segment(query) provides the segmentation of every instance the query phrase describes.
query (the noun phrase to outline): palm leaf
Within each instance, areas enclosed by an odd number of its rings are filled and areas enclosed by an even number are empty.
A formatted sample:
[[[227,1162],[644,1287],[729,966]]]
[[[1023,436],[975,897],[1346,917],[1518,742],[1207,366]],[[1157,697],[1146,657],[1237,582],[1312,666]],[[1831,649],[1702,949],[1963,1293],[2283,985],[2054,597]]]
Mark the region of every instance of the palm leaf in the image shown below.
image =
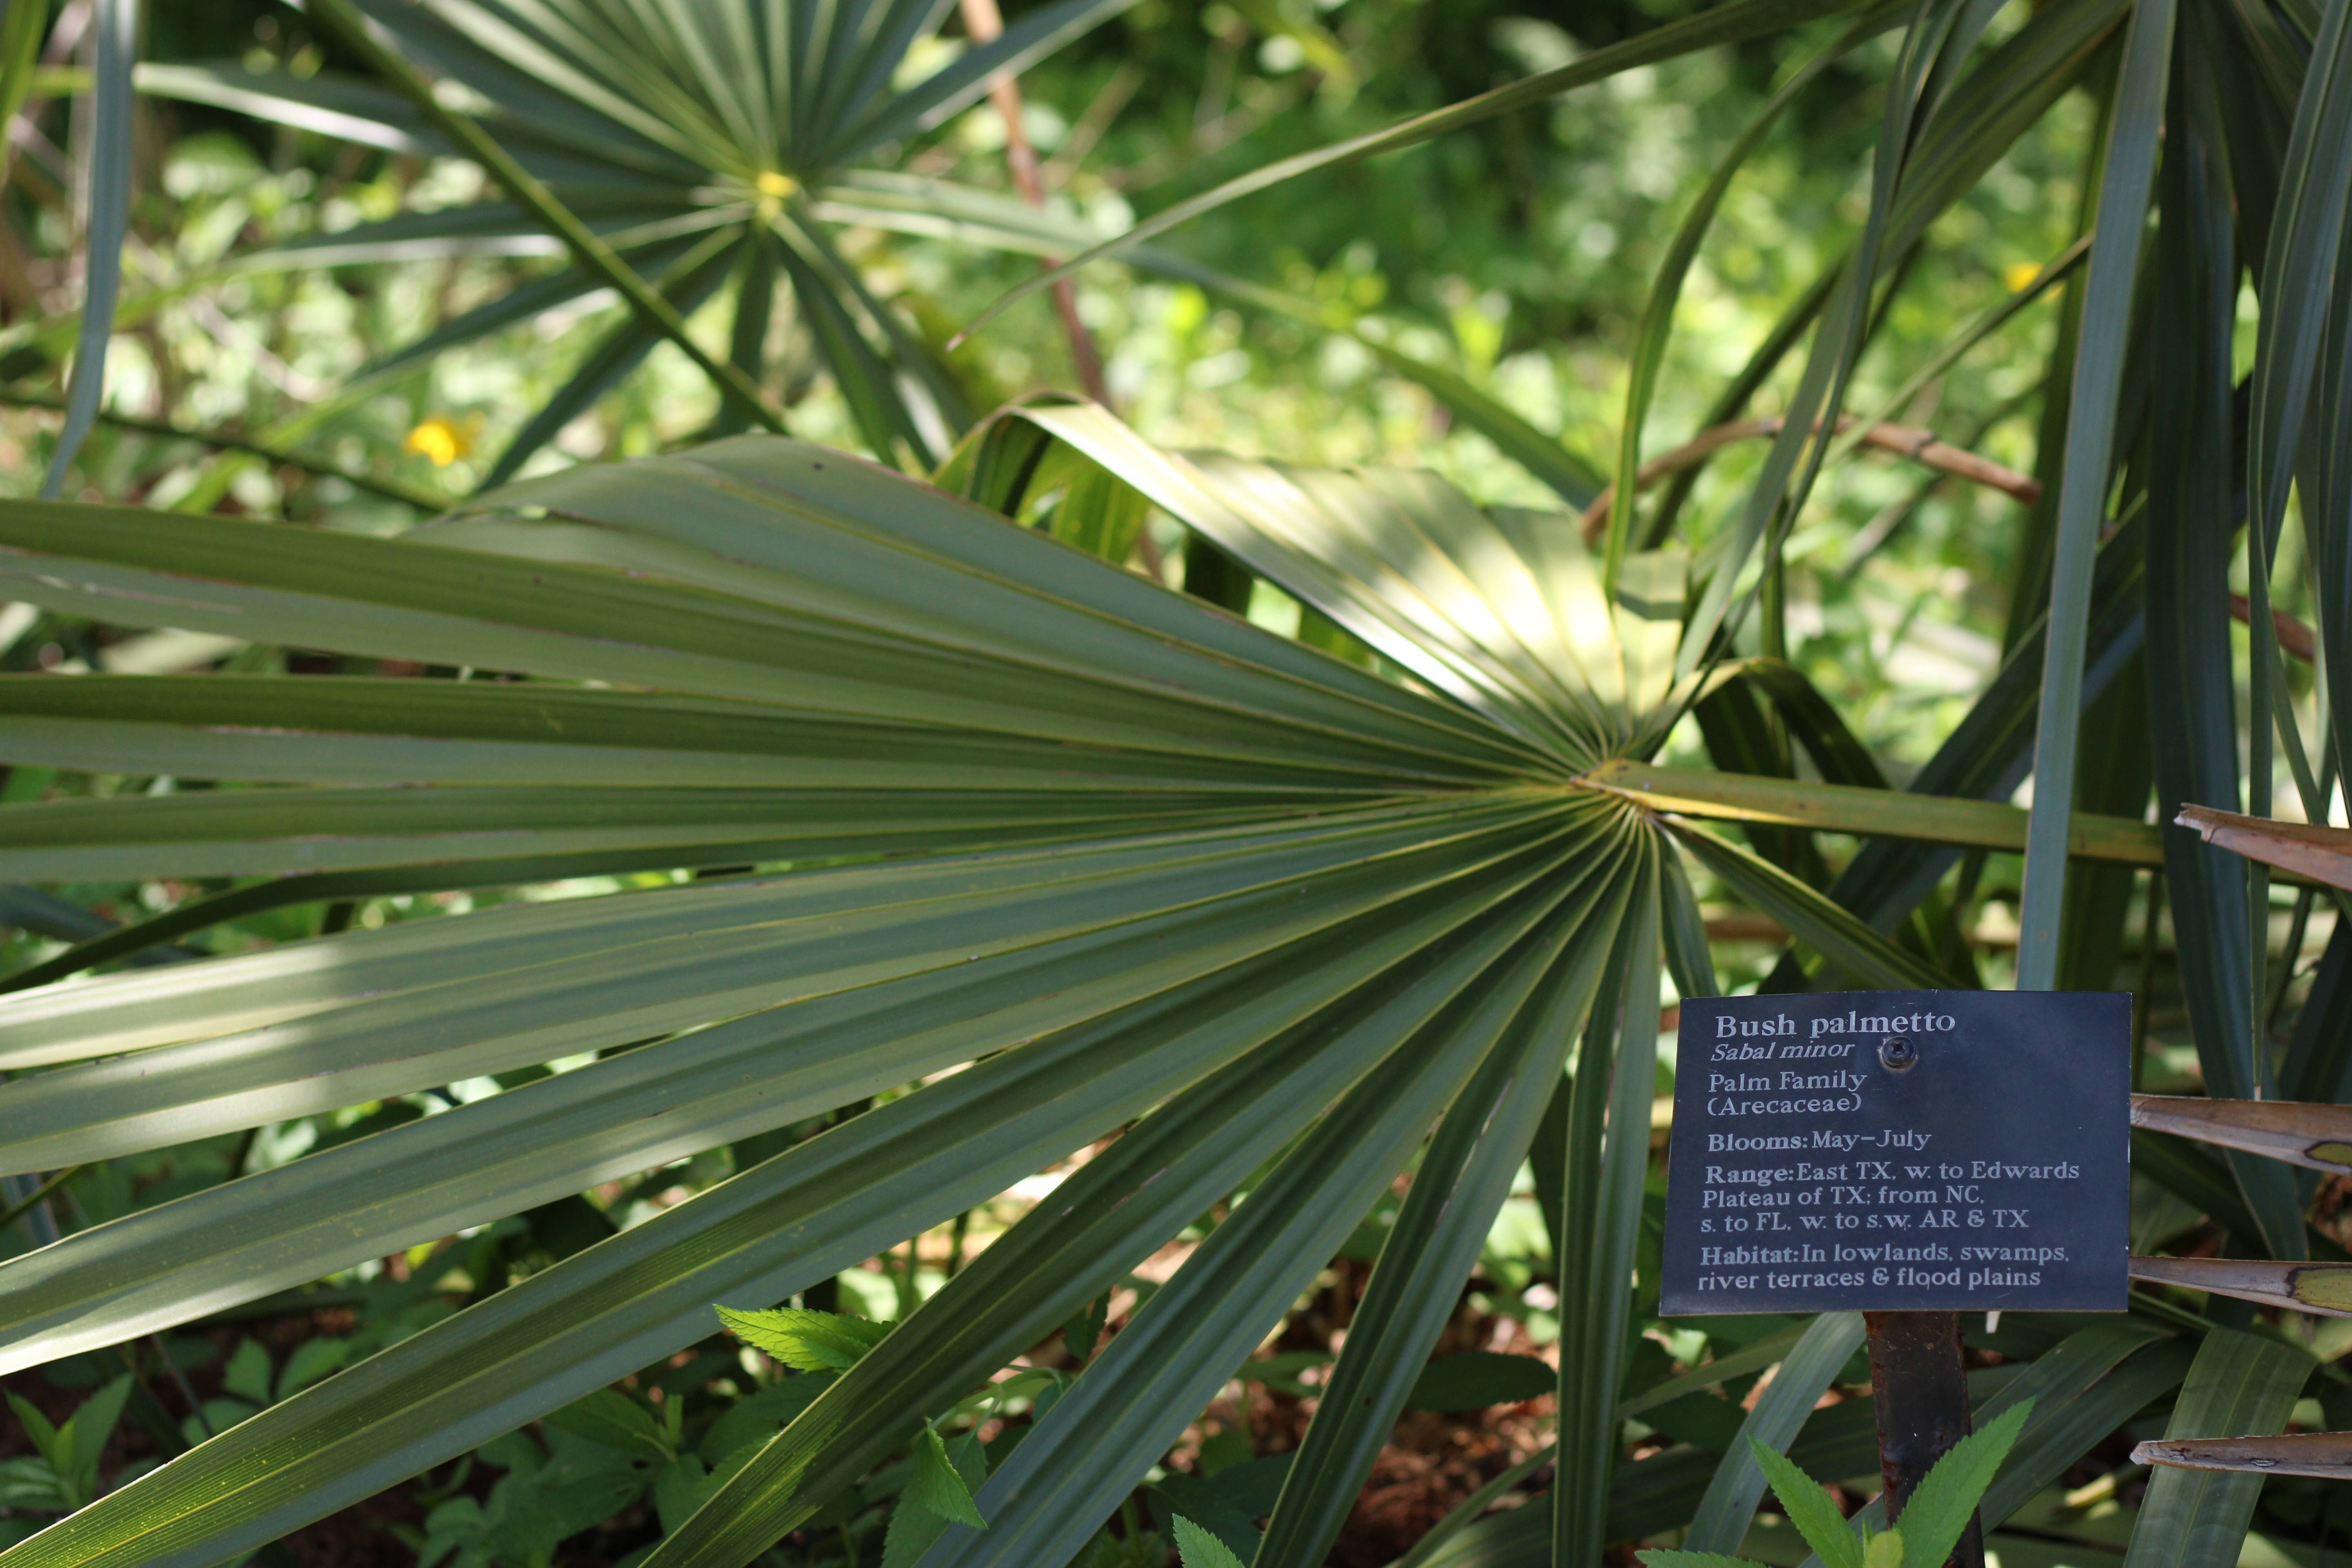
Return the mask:
[[[84,243],[85,289],[74,365],[68,390],[65,421],[40,489],[44,499],[60,494],[72,459],[95,420],[103,394],[105,367],[129,223],[131,195],[131,119],[138,9],[131,0],[97,0],[90,23],[95,34],[95,86],[89,104],[93,121],[87,179],[89,228]]]
[[[2172,717],[2154,729],[2158,821],[2168,822],[2188,804],[2234,809],[2240,805],[2234,691],[2201,662],[2230,644],[2227,594],[2195,574],[2228,559],[2229,543],[2209,538],[2189,521],[2208,497],[2227,508],[2232,482],[2212,464],[2229,464],[2234,415],[2223,300],[2235,268],[2221,174],[2187,112],[2174,106],[2179,142],[2201,153],[2167,160],[2161,197],[2169,224],[2157,257],[2156,296],[2182,330],[2158,335],[2151,416],[2155,448],[2147,481],[2149,686],[2165,694]],[[2253,1037],[2253,999],[2263,994],[2249,924],[2257,894],[2246,864],[2176,825],[2165,828],[2167,885],[2201,1068],[2210,1093],[2224,1099],[2254,1099],[2263,1085]],[[2289,1173],[2261,1160],[2232,1155],[2232,1166],[2269,1255],[2288,1258],[2306,1256],[2297,1203]]]
[[[940,6],[924,4],[768,11],[757,6],[616,8],[590,0],[454,0],[430,9],[374,0],[330,0],[322,15],[388,87],[351,78],[249,72],[236,65],[159,67],[142,73],[142,88],[393,151],[468,156],[491,172],[508,198],[431,214],[410,214],[235,258],[240,268],[375,263],[447,254],[565,254],[572,265],[441,325],[390,357],[406,363],[594,287],[616,289],[635,318],[591,353],[584,370],[524,425],[492,479],[504,478],[573,414],[626,374],[651,342],[668,341],[705,373],[734,421],[781,429],[762,397],[758,354],[713,355],[687,332],[677,303],[646,283],[637,251],[708,236],[722,251],[779,226],[807,250],[790,279],[875,452],[894,458],[903,438],[927,458],[939,445],[923,422],[943,423],[950,440],[971,420],[961,391],[928,349],[835,254],[822,231],[829,223],[863,221],[860,210],[827,209],[821,195],[837,181],[876,174],[852,167],[887,142],[932,128],[978,98],[1002,71],[1018,71],[1118,11],[1128,0],[1057,0],[902,91],[890,85],[911,50],[941,22]],[[901,225],[1017,250],[1035,247],[1034,221],[1009,227],[999,203],[971,222],[973,195],[901,179],[895,193]],[[488,107],[479,114],[454,110],[436,96],[421,67]],[[870,320],[887,347],[869,349],[858,320]],[[698,290],[727,286],[725,275],[695,279]],[[911,403],[900,387],[909,378],[928,392]]]
[[[2166,1431],[2166,1440],[2269,1434],[2282,1429],[2315,1363],[2304,1352],[2277,1341],[2218,1328],[2205,1335]],[[2263,1483],[2261,1475],[2158,1467],[2153,1473],[2131,1539],[2126,1568],[2205,1563],[2237,1550]]]
[[[1597,1554],[1607,1536],[1607,1492],[1617,1456],[1621,1386],[1632,1304],[1631,1284],[1649,1150],[1649,1109],[1656,1080],[1659,978],[1657,871],[1650,869],[1643,880],[1601,1008],[1586,1029],[1570,1081],[1563,1187],[1565,1211],[1558,1257],[1581,1260],[1580,1268],[1562,1268],[1558,1473],[1552,1508],[1554,1550],[1573,1559]]]
[[[2165,102],[2174,14],[2170,0],[2158,0],[2133,8],[2101,184],[2098,226],[2088,264],[2061,492],[2056,513],[2055,558],[2035,752],[2036,808],[2029,833],[2018,982],[2020,989],[2047,989],[2055,983],[2067,859],[2067,818],[2074,803],[2075,763],[2096,541],[2105,512],[2133,291]]]
[[[1451,1102],[1425,1197],[1392,1253],[1396,1333],[1370,1332],[1345,1375],[1402,1396],[1476,1235],[1433,1173],[1458,1158],[1468,1208],[1496,1203],[1540,1101],[1490,1118],[1582,1016],[1659,847],[1622,799],[1571,782],[1601,747],[1662,735],[1673,625],[1601,599],[1577,546],[1407,477],[1223,468],[1199,491],[1167,491],[1167,474],[1208,473],[1098,425],[1106,451],[1307,594],[1424,639],[1416,658],[1459,671],[1472,702],[1425,694],[1280,639],[889,472],[766,437],[511,488],[396,541],[23,503],[0,514],[14,592],[289,643],[433,657],[529,676],[503,682],[90,678],[7,682],[12,755],[144,748],[194,773],[454,784],[462,793],[281,789],[82,805],[24,821],[13,852],[48,870],[175,863],[268,871],[319,855],[357,875],[470,878],[484,824],[530,825],[509,864],[628,865],[719,844],[889,858],[363,931],[0,1000],[0,1052],[54,1068],[0,1089],[0,1150],[42,1168],[553,1059],[571,1070],[201,1193],[0,1265],[11,1365],[120,1340],[971,1062],[328,1380],[20,1548],[17,1562],[205,1561],[270,1538],[709,1333],[708,1305],[771,1302],[954,1212],[1111,1128],[1146,1118],[1090,1171],[1092,1207],[1042,1209],[983,1257],[1036,1284],[972,1283],[921,1310],[850,1375],[912,1380],[819,1401],[665,1549],[716,1562],[815,1500],[810,1455],[847,1477],[907,1439],[906,1413],[949,1405],[1148,1251],[1289,1144],[1284,1158],[983,1492],[989,1531],[944,1536],[934,1552],[1026,1561],[1076,1545],[1259,1338]],[[1647,1067],[1627,1067],[1605,1209],[1624,1249],[1646,1141]],[[1338,1471],[1299,1493],[1324,1531],[1377,1423],[1318,1437]],[[1297,539],[1311,523],[1361,573],[1308,581]],[[1407,587],[1417,560],[1450,561],[1456,585],[1442,606]]]
[[[1747,1444],[1752,1439],[1777,1452],[1785,1453],[1819,1399],[1863,1342],[1864,1326],[1859,1312],[1825,1313],[1816,1318],[1748,1411],[1732,1450],[1722,1458],[1684,1540],[1692,1551],[1718,1552],[1736,1548],[1745,1535],[1768,1479]]]

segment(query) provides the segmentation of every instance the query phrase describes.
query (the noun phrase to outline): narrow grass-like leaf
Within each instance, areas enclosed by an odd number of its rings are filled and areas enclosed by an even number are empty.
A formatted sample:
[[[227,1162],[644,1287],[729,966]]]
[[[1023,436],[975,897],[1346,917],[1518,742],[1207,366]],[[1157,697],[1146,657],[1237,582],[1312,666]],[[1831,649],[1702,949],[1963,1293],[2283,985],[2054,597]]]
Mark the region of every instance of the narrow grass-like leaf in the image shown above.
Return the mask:
[[[1751,1406],[1740,1428],[1740,1441],[1720,1462],[1685,1535],[1685,1545],[1693,1551],[1716,1552],[1738,1544],[1745,1536],[1768,1479],[1746,1444],[1751,1439],[1784,1454],[1825,1390],[1863,1341],[1864,1326],[1859,1312],[1826,1313],[1815,1319]]]
[[[2328,5],[2312,51],[2277,186],[2276,230],[2262,259],[2261,310],[2246,437],[2249,524],[2266,539],[2285,513],[2288,489],[2309,422],[2308,406],[2326,338],[2324,327],[2345,235],[2348,195],[2345,181],[2325,174],[2352,164],[2352,6]]]
[[[2315,1364],[2307,1354],[2276,1340],[2218,1328],[2205,1335],[2165,1434],[2170,1439],[2269,1434],[2283,1428]],[[2236,1553],[2263,1481],[2259,1474],[2221,1473],[2159,1467],[2153,1473],[2130,1540],[2126,1568],[2166,1568],[2223,1561]]]
[[[48,19],[46,6],[35,4],[10,4],[0,16],[0,128],[11,124],[28,95]],[[0,154],[0,188],[5,188],[9,158]]]
[[[1604,560],[1604,582],[1613,584],[1631,542],[1643,437],[1683,286],[1711,222],[1733,180],[1795,96],[1822,73],[1864,41],[1899,19],[1899,7],[1886,4],[1859,18],[1830,44],[1808,58],[1774,93],[1742,136],[1717,162],[1715,170],[1683,218],[1652,282],[1630,359],[1626,402],[1612,484]]]
[[[2209,574],[2228,569],[2231,543],[2198,521],[2231,506],[2235,407],[2231,361],[2236,289],[2230,197],[2221,168],[2191,114],[2176,105],[2162,189],[2164,216],[2154,272],[2155,298],[2174,328],[2158,335],[2152,353],[2152,458],[2148,479],[2148,666],[2151,698],[2161,692],[2166,721],[2152,725],[2159,823],[2190,804],[2234,811],[2241,804],[2235,695],[2227,668],[2231,639],[2226,586]],[[2255,1012],[2265,991],[2252,925],[2257,897],[2249,865],[2175,825],[2164,827],[2167,889],[2181,958],[2181,977],[2208,1093],[2222,1099],[2252,1099],[2265,1092],[2267,1063],[2255,1051]],[[2306,1256],[2298,1204],[2290,1174],[2260,1160],[2234,1154],[2230,1161],[2269,1255],[2287,1258]]]
[[[139,8],[135,0],[93,0],[94,82],[88,107],[92,119],[86,181],[88,223],[83,237],[84,300],[63,426],[39,491],[45,500],[59,496],[71,464],[96,417],[102,398],[109,342],[112,333],[131,195],[133,80]],[[38,10],[28,3],[11,10]]]
[[[1894,944],[1815,890],[1756,856],[1689,822],[1669,821],[1668,827],[1704,866],[1752,906],[1813,947],[1853,981],[1886,989],[1947,989],[1951,978]]]
[[[2037,787],[2028,840],[2017,987],[2046,990],[2055,984],[2086,647],[2096,542],[2105,515],[2132,300],[2164,111],[2175,12],[2174,0],[2143,0],[2132,11],[2100,192],[2098,221],[2084,284],[2086,300],[2073,384],[2063,487],[2057,510],[2055,560],[2034,757]]]

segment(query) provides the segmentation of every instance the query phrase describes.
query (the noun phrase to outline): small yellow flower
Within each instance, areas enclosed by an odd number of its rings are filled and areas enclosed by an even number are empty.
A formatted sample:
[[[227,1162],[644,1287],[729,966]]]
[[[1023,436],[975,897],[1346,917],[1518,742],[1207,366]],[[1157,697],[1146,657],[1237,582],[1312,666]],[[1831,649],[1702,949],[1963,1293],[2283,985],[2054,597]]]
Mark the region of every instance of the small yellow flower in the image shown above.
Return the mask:
[[[2002,275],[2004,284],[2012,293],[2021,291],[2039,277],[2042,269],[2039,264],[2032,262],[2020,262],[2004,268]]]
[[[778,171],[769,170],[758,174],[753,183],[757,195],[755,206],[760,219],[762,223],[772,222],[782,211],[783,202],[799,189],[798,184],[793,178]]]
[[[402,448],[404,453],[426,457],[437,468],[444,468],[472,452],[478,418],[469,419],[462,425],[446,416],[435,415],[424,420],[409,432],[404,440]]]

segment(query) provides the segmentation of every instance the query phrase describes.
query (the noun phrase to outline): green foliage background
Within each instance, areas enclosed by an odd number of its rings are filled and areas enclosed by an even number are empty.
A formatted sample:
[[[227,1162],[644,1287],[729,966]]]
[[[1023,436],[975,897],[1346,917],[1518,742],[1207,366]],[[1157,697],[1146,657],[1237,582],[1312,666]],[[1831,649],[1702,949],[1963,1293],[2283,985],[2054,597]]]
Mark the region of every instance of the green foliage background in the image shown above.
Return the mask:
[[[1671,611],[1606,611],[1617,674],[1563,689],[1558,707],[1440,616],[1400,628],[1377,573],[1330,571],[1308,542],[1311,509],[1249,510],[1240,499],[1284,476],[1395,506],[1430,538],[1507,543],[1531,581],[1615,465],[1653,283],[1699,189],[1780,88],[1849,19],[1829,17],[1611,76],[1597,85],[1220,207],[1150,247],[1078,273],[1076,307],[1098,347],[1118,421],[1059,402],[1082,381],[1069,336],[1040,296],[957,338],[1006,291],[1034,278],[1037,250],[1112,237],[1138,219],[1282,158],[1441,108],[1708,12],[1664,5],[1139,0],[1022,73],[1023,134],[1044,160],[1052,245],[925,236],[850,219],[836,226],[863,285],[985,420],[935,469],[910,444],[875,442],[871,395],[814,324],[814,306],[782,304],[746,361],[733,273],[688,311],[689,331],[745,363],[799,441],[874,456],[1129,571],[1210,600],[1283,640],[1242,642],[1195,602],[1153,625],[1171,647],[1215,647],[1264,692],[1306,689],[1327,742],[1336,733],[1381,777],[1390,850],[1432,853],[1402,822],[1495,836],[1478,942],[1555,930],[1570,952],[1531,994],[1561,1006],[1544,1038],[1622,1069],[1527,1085],[1502,1076],[1521,1039],[1423,1081],[1392,1066],[1305,1080],[1342,1108],[1312,1130],[1212,1121],[1173,1078],[1139,1127],[1201,1163],[1215,1200],[1168,1217],[1165,1255],[1060,1300],[1089,1268],[1137,1238],[1112,1234],[1142,1134],[1031,1173],[869,1247],[945,1179],[873,1131],[872,1165],[916,1191],[777,1311],[722,1331],[708,1309],[775,1305],[725,1297],[694,1303],[705,1337],[610,1385],[543,1409],[561,1373],[532,1373],[467,1415],[470,1436],[412,1478],[406,1459],[440,1442],[424,1415],[363,1491],[391,1486],[375,1525],[320,1524],[295,1500],[219,1503],[205,1477],[259,1478],[257,1497],[326,1426],[304,1424],[369,1376],[446,1377],[462,1398],[495,1375],[435,1347],[640,1247],[664,1267],[662,1216],[708,1212],[754,1170],[793,1171],[871,1130],[908,1124],[952,1077],[929,1068],[808,1112],[722,1137],[717,1110],[692,1153],[513,1208],[256,1299],[131,1313],[95,1284],[72,1309],[104,1320],[40,1368],[10,1378],[37,1403],[0,1464],[1,1563],[273,1562],[372,1528],[386,1560],[501,1567],[1019,1561],[1022,1551],[1103,1568],[1211,1555],[1412,1567],[1584,1562],[1638,1542],[1802,1563],[1746,1438],[1842,1484],[1867,1520],[1874,1467],[1857,1323],[1843,1318],[1669,1321],[1654,1317],[1662,1167],[1643,1113],[1671,1090],[1672,1023],[1652,1071],[1654,1001],[1804,982],[2013,983],[2022,857],[1980,847],[1928,867],[1934,885],[1914,913],[1874,922],[1849,889],[1874,868],[1883,879],[1927,865],[1850,818],[1820,834],[1753,826],[1661,828],[1627,807],[1528,802],[1597,763],[1777,776],[1898,791],[1915,839],[1954,838],[1936,795],[1904,794],[1972,714],[2022,702],[2030,728],[2033,658],[2000,684],[2049,602],[2055,488],[2034,505],[1865,447],[1833,462],[1780,548],[1770,608],[1734,636],[1748,674],[1677,722],[1694,694],[1654,660],[1766,471],[1769,442],[1727,446],[1694,477],[1678,537],[1697,561],[1636,552],[1620,578]],[[369,367],[510,291],[542,285],[569,265],[551,243],[316,263],[331,236],[435,216],[497,194],[474,163],[387,150],[239,111],[218,82],[333,82],[367,74],[370,61],[315,18],[264,0],[192,0],[148,8],[141,58],[164,71],[202,66],[216,89],[167,89],[159,76],[135,110],[130,232],[105,382],[106,417],[71,458],[64,494],[142,513],[10,506],[9,549],[47,562],[50,587],[1,611],[0,955],[16,991],[87,967],[68,944],[175,917],[170,942],[104,968],[166,973],[156,959],[263,954],[310,938],[413,927],[455,957],[493,909],[665,909],[610,896],[728,898],[753,870],[794,889],[853,886],[902,822],[832,837],[796,826],[740,841],[715,862],[677,821],[624,824],[651,847],[436,880],[431,868],[278,902],[268,883],[299,863],[251,859],[292,828],[256,822],[222,872],[137,874],[100,851],[113,805],[216,793],[191,738],[210,726],[277,732],[324,757],[371,724],[427,757],[474,711],[234,709],[231,691],[298,687],[175,687],[185,701],[72,711],[76,676],[210,672],[473,689],[476,661],[369,581],[424,517],[460,513],[413,536],[480,553],[442,584],[473,637],[501,636],[495,590],[522,595],[521,557],[585,595],[593,574],[548,541],[548,510],[624,508],[591,464],[677,453],[740,429],[709,377],[672,344],[656,348],[520,468],[539,489],[471,504],[499,455],[632,318],[609,292],[586,293],[379,374]],[[2332,1321],[2192,1293],[2145,1291],[2114,1321],[2018,1314],[1969,1325],[1979,1418],[2038,1412],[1987,1498],[2003,1564],[2152,1563],[2181,1542],[2264,1564],[2315,1561],[2352,1542],[2352,1516],[2317,1482],[2239,1479],[2192,1488],[2126,1461],[2132,1441],[2320,1426],[2352,1416],[2351,1335]],[[1873,312],[1842,406],[1887,415],[2021,476],[2056,472],[2050,392],[2082,271],[1938,370],[1918,374],[2069,250],[2093,208],[2123,10],[2070,89],[1930,223]],[[1892,24],[1797,89],[1727,194],[1689,273],[1656,376],[1643,456],[1657,456],[1731,414],[1776,412],[1798,398],[1805,354],[1780,359],[1740,408],[1717,405],[1759,347],[1864,231],[1905,26]],[[2250,1036],[2243,1066],[2279,1090],[2342,1098],[2336,906],[2310,890],[2254,882],[2249,920],[2264,950],[2251,980],[2215,955],[2208,905],[2166,919],[2154,854],[2076,867],[2062,964],[2066,983],[2137,994],[2145,1051],[2135,1079],[2158,1092],[2220,1092],[2238,1058],[2209,1012],[2225,995]],[[123,1133],[33,1200],[33,1176],[11,1177],[8,1259],[63,1235],[89,1252],[161,1205],[300,1165],[306,1158],[625,1060],[646,1037],[567,1037],[575,1049],[423,1087],[389,1080],[322,1110],[239,1124],[192,1070],[184,1103],[217,1118],[185,1141]],[[2148,812],[2173,683],[2188,668],[2205,682],[2201,756],[2234,805],[2293,770],[2260,722],[2241,758],[2234,714],[2267,707],[2265,648],[2228,619],[2222,580],[2308,626],[2329,580],[2306,559],[2316,498],[2340,490],[2340,472],[2303,468],[2265,585],[2239,542],[2146,568],[2202,594],[2173,660],[2128,663],[2083,720],[2079,807],[2131,825]],[[26,132],[0,196],[0,493],[37,495],[56,449],[87,269],[73,163],[88,156],[86,5],[45,12],[65,40],[30,79]],[[2334,1182],[2302,1183],[2154,1139],[2140,1147],[2134,1250],[2341,1258],[2351,1236]],[[1197,1281],[1174,1263],[1297,1244],[1266,1215],[1288,1194],[1321,1195],[1297,1151],[1328,1152],[1332,1169],[1384,1181],[1381,1138],[1428,1180],[1318,1215],[1323,1267],[1266,1331],[1247,1321],[1243,1265],[1201,1287],[1197,1324],[1150,1301]],[[257,618],[288,613],[267,592],[316,593],[353,641],[144,621],[55,583],[216,581]],[[985,100],[880,151],[883,176],[945,179],[1012,223],[1007,124]],[[70,986],[27,994],[13,1145],[45,1150],[143,1107],[37,1097],[79,1026]],[[2203,343],[2224,401],[2260,375],[2259,261],[2226,278],[2147,277],[2174,290],[2147,312],[2203,301],[2213,339]],[[939,801],[969,785],[961,752],[925,759],[935,791],[910,849],[995,847],[1071,829],[1044,795],[978,830]],[[1133,795],[1139,820],[1175,835],[1246,834],[1213,789],[1260,782],[1227,756]],[[1443,689],[1495,727],[1433,765],[1447,786],[1496,791],[1486,805],[1444,793],[1381,750]],[[515,654],[516,696],[565,692],[649,723],[661,667],[533,667]],[[2102,564],[2136,570],[2168,492],[2148,466],[2188,447],[2175,426],[2130,426],[2128,506]],[[1230,1377],[1172,1444],[1115,1426],[1160,1361]],[[1455,1465],[1409,1528],[1372,1527],[1357,1492],[1378,1455],[1441,1454]],[[799,527],[855,498],[895,520],[929,514],[887,475],[814,482],[763,528]],[[36,724],[63,715],[121,724],[139,765],[37,755]],[[1591,893],[1532,911],[1512,877],[1545,833]],[[1260,759],[1321,813],[1355,809],[1303,740]],[[1065,722],[1084,744],[1130,745],[1109,718],[1021,688],[1023,723]],[[1433,1108],[1501,1084],[1515,1118],[1488,1147]],[[2282,667],[2282,709],[2314,736],[2332,717],[2305,663]],[[1458,1180],[1480,1233],[1447,1236],[1409,1193]],[[909,53],[897,86],[911,89],[966,47],[958,24]],[[1981,7],[1980,58],[2057,7]],[[2309,51],[2343,15],[2247,5]],[[698,515],[698,458],[652,468],[674,516]],[[945,722],[916,682],[856,721]],[[1076,1193],[1087,1247],[1061,1260],[1048,1194]],[[1307,1425],[1314,1402],[1375,1405],[1403,1423]],[[805,448],[722,447],[761,484]],[[65,1331],[34,1321],[56,1282],[16,1287],[19,1338]],[[1135,1451],[1048,1424],[1066,1398]],[[230,1001],[172,993],[199,1027],[228,1031]],[[616,602],[684,626],[671,584]],[[1429,921],[1419,955],[1452,963],[1471,940]],[[648,1054],[720,1017],[661,1014]],[[1166,453],[1192,454],[1206,500],[1168,479]],[[1420,469],[1456,489],[1319,470]],[[2130,362],[2126,398],[2181,369]],[[1089,919],[1163,918],[1116,899]],[[550,633],[593,643],[593,613]]]

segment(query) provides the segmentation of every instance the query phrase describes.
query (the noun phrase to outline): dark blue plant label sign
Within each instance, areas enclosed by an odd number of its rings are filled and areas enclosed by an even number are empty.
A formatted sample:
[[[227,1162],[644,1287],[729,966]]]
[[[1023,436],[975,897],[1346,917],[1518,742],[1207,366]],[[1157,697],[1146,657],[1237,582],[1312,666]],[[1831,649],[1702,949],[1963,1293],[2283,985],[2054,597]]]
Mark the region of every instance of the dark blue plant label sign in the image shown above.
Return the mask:
[[[1667,1316],[1834,1310],[2125,1310],[2128,1244],[2130,996],[2101,993],[1906,992],[1763,995],[1686,1000],[1680,1014],[1662,1282],[1662,1312]]]

